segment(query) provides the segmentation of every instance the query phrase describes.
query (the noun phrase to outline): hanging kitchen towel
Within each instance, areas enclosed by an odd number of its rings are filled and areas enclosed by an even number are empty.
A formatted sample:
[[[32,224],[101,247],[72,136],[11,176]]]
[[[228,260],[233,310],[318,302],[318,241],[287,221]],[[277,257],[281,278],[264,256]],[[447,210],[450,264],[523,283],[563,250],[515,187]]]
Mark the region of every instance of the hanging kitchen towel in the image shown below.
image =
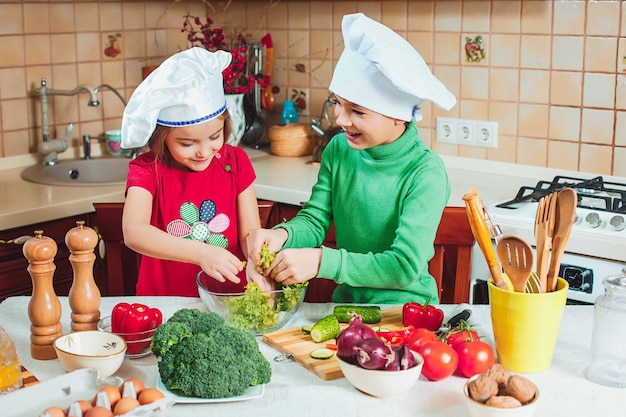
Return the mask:
[[[343,16],[342,29],[344,41],[344,50],[337,63],[330,86],[332,92],[345,99],[361,106],[390,117],[408,121],[412,120],[419,121],[422,117],[420,106],[424,100],[429,100],[442,109],[449,110],[456,104],[456,98],[432,73],[419,53],[411,44],[387,27],[360,13]]]

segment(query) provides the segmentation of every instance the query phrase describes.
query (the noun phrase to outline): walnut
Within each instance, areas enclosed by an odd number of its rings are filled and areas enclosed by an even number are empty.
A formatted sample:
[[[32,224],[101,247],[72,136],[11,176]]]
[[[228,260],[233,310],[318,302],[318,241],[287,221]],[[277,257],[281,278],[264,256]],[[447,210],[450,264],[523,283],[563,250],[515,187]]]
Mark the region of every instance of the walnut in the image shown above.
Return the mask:
[[[471,398],[475,400],[483,403],[492,396],[497,395],[498,391],[498,384],[491,378],[484,374],[482,374],[468,384],[468,390]]]
[[[519,407],[522,405],[519,400],[513,397],[509,396],[503,396],[500,395],[489,398],[485,404],[489,406],[500,408],[514,408]]]
[[[534,384],[524,376],[518,375],[511,375],[505,386],[500,389],[499,394],[500,395],[512,396],[522,403],[526,403],[532,400],[536,394],[536,388]]]
[[[489,377],[495,380],[499,387],[503,387],[507,382],[511,375],[511,372],[507,368],[500,364],[495,363],[484,373]]]

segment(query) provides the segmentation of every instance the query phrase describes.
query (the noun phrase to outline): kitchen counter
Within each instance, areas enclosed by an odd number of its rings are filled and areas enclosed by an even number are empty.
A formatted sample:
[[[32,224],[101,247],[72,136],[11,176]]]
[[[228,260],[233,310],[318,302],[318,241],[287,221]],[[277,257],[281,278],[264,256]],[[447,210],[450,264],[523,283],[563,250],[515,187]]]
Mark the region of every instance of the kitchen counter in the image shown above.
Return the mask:
[[[462,396],[462,388],[466,379],[455,376],[436,382],[431,382],[421,377],[411,392],[399,398],[384,400],[371,397],[354,389],[345,378],[324,381],[295,362],[287,361],[278,362],[273,360],[279,353],[258,338],[261,351],[271,363],[273,374],[262,398],[234,403],[192,404],[175,404],[168,412],[167,417],[180,417],[204,415],[221,416],[248,416],[271,415],[275,417],[290,416],[364,416],[385,415],[397,417],[408,416],[468,416]],[[625,390],[602,386],[591,382],[584,377],[589,357],[593,315],[593,306],[567,306],[565,310],[551,367],[544,372],[525,375],[538,386],[541,395],[536,416],[626,415],[626,404],[621,397]],[[30,358],[30,323],[27,312],[29,297],[11,297],[0,304],[0,315],[2,325],[14,341],[22,364],[42,382],[63,374],[64,370],[58,360],[41,361]],[[103,316],[108,316],[117,302],[141,302],[161,309],[166,319],[180,308],[204,308],[199,299],[176,297],[103,297],[100,310]],[[155,357],[151,355],[140,359],[126,359],[116,375],[122,378],[139,377],[149,386],[155,386],[158,371]],[[287,326],[296,327],[315,321],[332,311],[333,304],[314,304],[304,303],[301,309]],[[489,305],[471,306],[473,312],[470,322],[476,323],[480,334],[493,345]],[[67,297],[60,297],[62,308],[63,333],[69,332],[70,310]],[[442,304],[442,309],[449,314],[459,306]]]
[[[20,177],[22,170],[29,164],[34,163],[32,158],[19,157],[14,159],[10,158],[3,158],[3,166],[0,170],[0,195],[4,196],[0,209],[0,231],[94,211],[93,202],[124,202],[124,186],[100,186],[88,187],[50,186],[32,183],[24,180]],[[551,179],[556,175],[594,177],[594,174],[582,173],[450,156],[442,156],[447,167],[452,189],[449,205],[463,206],[462,195],[471,188],[476,186],[483,201],[488,204],[513,198],[519,188],[524,185],[533,185],[539,180]],[[250,156],[257,175],[255,186],[258,198],[296,205],[308,200],[311,189],[317,178],[318,166],[310,163],[311,156],[294,158],[273,156],[263,150],[245,148]],[[626,182],[626,178],[605,178],[618,182]]]

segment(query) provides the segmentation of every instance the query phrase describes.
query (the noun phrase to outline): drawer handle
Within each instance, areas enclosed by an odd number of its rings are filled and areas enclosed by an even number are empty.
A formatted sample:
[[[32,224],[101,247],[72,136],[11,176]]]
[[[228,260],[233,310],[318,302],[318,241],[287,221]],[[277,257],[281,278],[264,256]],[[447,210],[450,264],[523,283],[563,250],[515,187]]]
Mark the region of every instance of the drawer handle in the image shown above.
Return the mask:
[[[33,236],[24,235],[13,239],[7,240],[1,240],[0,238],[0,244],[4,244],[8,245],[12,244],[21,245],[23,244]]]

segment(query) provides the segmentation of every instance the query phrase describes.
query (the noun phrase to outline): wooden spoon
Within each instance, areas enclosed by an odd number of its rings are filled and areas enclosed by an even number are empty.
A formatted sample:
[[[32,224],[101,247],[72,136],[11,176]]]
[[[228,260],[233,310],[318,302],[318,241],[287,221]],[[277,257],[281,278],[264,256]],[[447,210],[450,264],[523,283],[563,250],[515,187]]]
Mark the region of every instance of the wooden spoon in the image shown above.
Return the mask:
[[[533,268],[533,254],[531,245],[521,237],[513,235],[504,235],[497,244],[497,253],[503,268],[505,272],[508,276],[516,292],[526,292],[526,284],[529,278]]]
[[[569,238],[576,215],[576,210],[578,199],[576,191],[571,188],[564,188],[558,192],[556,206],[556,214],[554,232],[552,240],[552,250],[547,278],[547,287],[546,291],[556,291],[557,280],[560,268],[560,260],[565,250],[566,244]]]

